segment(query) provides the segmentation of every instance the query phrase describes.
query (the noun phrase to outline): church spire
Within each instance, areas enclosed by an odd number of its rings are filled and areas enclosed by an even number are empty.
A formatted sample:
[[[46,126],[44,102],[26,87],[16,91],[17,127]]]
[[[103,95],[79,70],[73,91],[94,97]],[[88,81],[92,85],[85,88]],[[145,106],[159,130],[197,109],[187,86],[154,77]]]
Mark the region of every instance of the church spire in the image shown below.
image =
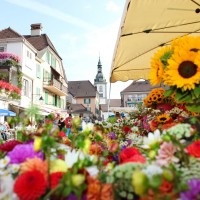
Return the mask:
[[[97,68],[97,72],[96,79],[93,81],[97,82],[101,82],[105,81],[102,71],[102,66],[100,58],[100,55],[99,58]]]

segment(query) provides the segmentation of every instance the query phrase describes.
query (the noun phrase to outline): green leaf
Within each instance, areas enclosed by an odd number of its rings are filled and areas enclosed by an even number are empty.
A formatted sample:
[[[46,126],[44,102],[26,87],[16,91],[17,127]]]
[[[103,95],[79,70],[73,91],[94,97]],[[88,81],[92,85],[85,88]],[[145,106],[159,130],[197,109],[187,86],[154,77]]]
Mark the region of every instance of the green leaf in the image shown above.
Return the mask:
[[[165,91],[164,94],[165,97],[171,96],[175,91],[176,89],[175,85],[174,87],[172,87],[168,90]]]
[[[71,192],[71,187],[68,186],[64,188],[63,193],[64,198],[65,197],[69,196],[69,195]]]
[[[194,112],[200,112],[200,103],[196,104],[186,104],[186,107],[189,111]]]
[[[193,91],[194,93],[197,98],[200,97],[200,84],[198,85],[197,85]]]
[[[165,53],[160,59],[160,60],[164,66],[164,69],[168,64],[167,60],[168,62],[168,60],[171,56],[173,52],[171,51],[169,51]]]
[[[150,182],[150,186],[154,189],[156,189],[160,186],[162,182],[162,178],[158,175],[154,175],[156,176],[153,176]]]

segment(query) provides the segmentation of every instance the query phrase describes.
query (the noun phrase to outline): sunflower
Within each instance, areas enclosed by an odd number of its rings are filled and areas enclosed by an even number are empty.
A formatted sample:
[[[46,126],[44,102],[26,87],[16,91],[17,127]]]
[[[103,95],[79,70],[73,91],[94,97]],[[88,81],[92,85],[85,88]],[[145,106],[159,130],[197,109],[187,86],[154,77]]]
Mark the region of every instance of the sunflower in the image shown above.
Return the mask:
[[[178,38],[171,42],[172,47],[174,50],[175,51],[179,51],[181,49],[188,51],[198,52],[199,49],[200,51],[200,37],[198,36],[186,36]]]
[[[159,115],[156,117],[156,121],[159,123],[165,123],[170,120],[170,116],[166,114],[161,114],[163,115]]]
[[[151,70],[149,76],[150,81],[151,85],[157,85],[161,83],[163,78],[164,70],[164,69],[166,65],[165,59],[164,59],[169,53],[170,51],[171,53],[171,47],[167,46],[167,47],[162,48],[156,53],[152,59],[151,64]]]
[[[195,84],[198,84],[200,81],[199,76],[200,78],[200,55],[190,51],[187,52],[182,50],[179,50],[179,52],[174,53],[171,59],[168,60],[169,65],[166,69],[165,74],[163,78],[164,80],[164,84],[166,84],[170,86],[175,86],[178,88],[182,88],[185,90],[190,90],[195,88]]]

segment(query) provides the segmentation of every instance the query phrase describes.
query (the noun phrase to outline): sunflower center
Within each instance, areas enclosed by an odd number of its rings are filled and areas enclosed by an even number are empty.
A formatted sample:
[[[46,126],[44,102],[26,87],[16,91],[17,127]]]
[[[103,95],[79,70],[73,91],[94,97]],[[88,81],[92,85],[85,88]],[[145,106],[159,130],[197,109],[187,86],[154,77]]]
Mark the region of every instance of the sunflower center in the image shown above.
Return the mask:
[[[179,66],[178,71],[180,75],[184,78],[189,78],[195,75],[197,71],[197,64],[196,66],[193,62],[189,61],[186,61],[182,62]]]
[[[168,119],[166,117],[162,117],[161,116],[160,121],[166,121]]]

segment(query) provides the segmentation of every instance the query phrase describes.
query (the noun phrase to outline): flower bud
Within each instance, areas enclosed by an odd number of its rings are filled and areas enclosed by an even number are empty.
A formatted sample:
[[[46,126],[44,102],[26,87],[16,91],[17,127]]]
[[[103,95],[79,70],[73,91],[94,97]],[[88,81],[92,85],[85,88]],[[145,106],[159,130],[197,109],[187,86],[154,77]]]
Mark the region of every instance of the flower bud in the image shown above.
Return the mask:
[[[72,183],[73,185],[78,187],[79,186],[85,181],[85,176],[82,174],[74,174],[76,175],[72,175]]]
[[[132,185],[136,194],[140,195],[144,195],[146,193],[148,186],[148,180],[147,176],[141,171],[137,170],[133,172],[132,179]]]
[[[163,177],[168,181],[173,181],[174,177],[174,176],[173,172],[168,169],[165,169],[163,172]]]
[[[40,137],[35,137],[34,142],[34,151],[36,152],[40,150],[42,145],[42,138]]]

